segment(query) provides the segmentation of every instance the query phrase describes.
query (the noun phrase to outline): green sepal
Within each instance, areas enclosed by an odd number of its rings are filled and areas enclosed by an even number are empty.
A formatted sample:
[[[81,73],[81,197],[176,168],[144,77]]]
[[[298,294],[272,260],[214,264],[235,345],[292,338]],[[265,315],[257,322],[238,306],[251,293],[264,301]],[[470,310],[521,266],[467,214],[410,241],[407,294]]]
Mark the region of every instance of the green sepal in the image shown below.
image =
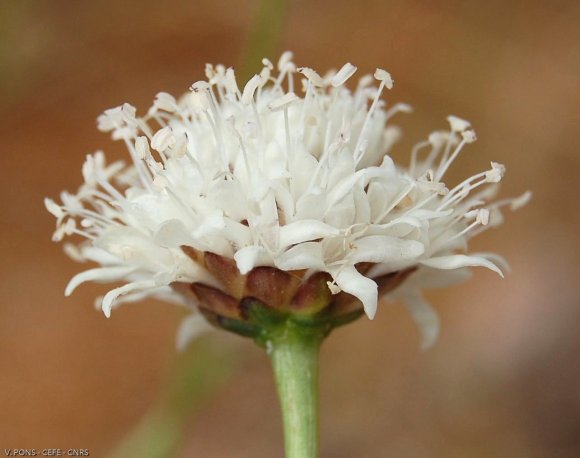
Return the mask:
[[[324,339],[336,328],[352,322],[364,315],[363,308],[336,316],[328,308],[310,315],[284,312],[266,305],[261,301],[252,297],[246,297],[240,301],[239,307],[240,319],[219,315],[206,309],[200,309],[207,319],[215,326],[242,336],[251,338],[260,346],[267,347],[269,342],[288,335],[293,335],[308,339]]]
[[[252,323],[216,315],[215,320],[215,324],[219,327],[244,337],[257,338],[262,332],[262,328]]]
[[[289,315],[271,307],[268,307],[259,300],[252,297],[245,297],[240,303],[240,310],[243,317],[258,327],[265,329],[270,329],[275,328],[283,324],[287,320]]]
[[[327,317],[319,313],[311,316],[295,315],[290,316],[287,326],[290,331],[298,335],[314,337],[319,336],[322,338],[326,337],[332,330],[332,326]]]

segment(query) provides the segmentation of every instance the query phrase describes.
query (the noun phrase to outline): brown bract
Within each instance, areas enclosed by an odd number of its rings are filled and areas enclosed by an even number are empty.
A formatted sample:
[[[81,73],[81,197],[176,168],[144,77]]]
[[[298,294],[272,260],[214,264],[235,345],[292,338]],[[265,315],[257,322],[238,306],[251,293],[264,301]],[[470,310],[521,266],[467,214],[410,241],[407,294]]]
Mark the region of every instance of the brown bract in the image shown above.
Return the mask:
[[[333,295],[327,284],[333,280],[327,272],[316,272],[307,276],[307,270],[284,271],[270,266],[258,266],[245,275],[240,273],[234,260],[211,252],[202,252],[183,245],[182,250],[195,262],[201,265],[219,281],[221,289],[197,282],[191,284],[175,282],[171,285],[177,292],[192,297],[197,303],[200,310],[210,322],[219,326],[223,319],[241,321],[248,321],[247,304],[257,304],[280,313],[307,317],[322,313],[339,322],[342,317],[350,316],[357,312],[363,313],[363,305],[357,298],[343,291]],[[380,296],[387,293],[400,285],[415,268],[387,274],[374,279],[378,286]],[[361,263],[356,266],[359,271],[364,274],[372,267],[372,263]]]

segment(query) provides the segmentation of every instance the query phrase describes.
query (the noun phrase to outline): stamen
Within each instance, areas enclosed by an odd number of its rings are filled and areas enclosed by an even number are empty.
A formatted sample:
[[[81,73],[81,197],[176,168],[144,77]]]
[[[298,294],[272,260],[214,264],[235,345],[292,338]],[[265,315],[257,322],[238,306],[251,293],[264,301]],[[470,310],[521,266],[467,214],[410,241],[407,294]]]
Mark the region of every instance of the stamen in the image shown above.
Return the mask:
[[[163,152],[170,148],[174,147],[176,143],[176,139],[170,126],[168,126],[163,128],[156,132],[152,139],[151,143],[151,147],[160,153],[163,163],[168,162]]]
[[[374,224],[380,224],[381,221],[388,216],[389,213],[408,195],[415,186],[415,182],[409,180],[409,185],[399,194],[387,209],[382,212],[379,217],[375,218]]]
[[[254,95],[256,90],[259,86],[262,78],[258,75],[254,75],[247,83],[244,88],[242,95],[241,100],[244,105],[248,105],[252,103],[254,99]]]
[[[290,161],[292,157],[292,147],[290,134],[290,130],[288,112],[288,106],[287,104],[284,108],[285,133],[286,141],[287,159]]]
[[[237,84],[234,70],[231,67],[226,70],[225,79],[224,83],[230,100],[232,101],[241,100],[241,94]]]
[[[331,81],[331,85],[336,88],[343,85],[356,71],[358,68],[350,63],[346,63],[334,76]]]
[[[447,240],[446,243],[448,243],[466,234],[478,225],[485,226],[489,223],[489,209],[479,209],[474,211],[475,215],[475,219],[473,223],[472,223],[467,227]],[[463,216],[467,216],[467,214]]]
[[[415,176],[415,170],[417,157],[419,150],[431,144],[429,141],[424,141],[417,143],[413,148],[411,152],[411,157],[409,169],[409,173],[411,176]]]
[[[294,102],[299,99],[293,92],[289,92],[274,100],[268,104],[268,108],[272,111],[279,111],[284,109],[288,106]]]
[[[491,162],[491,166],[492,166],[491,170],[487,171],[485,175],[487,182],[492,183],[499,183],[505,174],[505,167],[501,164],[495,162]]]
[[[411,106],[407,104],[403,103],[397,103],[391,108],[385,112],[385,122],[389,121],[394,115],[400,112],[409,114],[413,111]]]
[[[470,123],[467,121],[463,119],[453,115],[448,115],[447,120],[451,127],[451,131],[453,132],[460,133],[470,128]]]
[[[305,76],[310,83],[317,87],[322,87],[324,86],[324,82],[322,78],[317,72],[310,68],[306,67],[302,67],[297,69],[297,71]]]
[[[385,71],[378,68],[374,75],[376,79],[380,81],[379,87],[375,94],[374,99],[369,110],[366,115],[365,120],[361,129],[355,148],[355,152],[360,150],[360,145],[363,138],[372,115],[377,105],[384,87],[388,86],[392,87],[392,79],[390,79],[390,75]],[[354,69],[356,72],[356,67]]]
[[[476,139],[475,132],[471,130],[462,132],[462,140],[449,158],[439,166],[438,170],[435,176],[436,181],[440,181],[443,176],[451,164],[457,157],[466,143],[473,143]]]

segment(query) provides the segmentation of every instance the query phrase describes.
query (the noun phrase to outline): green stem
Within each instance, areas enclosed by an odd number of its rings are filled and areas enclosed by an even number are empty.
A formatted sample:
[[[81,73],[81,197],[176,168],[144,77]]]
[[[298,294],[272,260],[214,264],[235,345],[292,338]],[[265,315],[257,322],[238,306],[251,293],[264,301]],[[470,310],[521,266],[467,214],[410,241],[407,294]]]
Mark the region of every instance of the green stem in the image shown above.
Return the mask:
[[[224,385],[235,370],[236,358],[231,349],[214,343],[206,338],[203,338],[177,357],[172,373],[168,378],[158,401],[114,450],[109,454],[109,458],[125,458],[129,457],[150,458],[164,458],[176,456],[180,445],[183,432],[197,410]]]
[[[273,59],[277,56],[273,55],[278,52],[278,48],[284,23],[284,19],[287,8],[287,0],[261,0],[258,5],[258,8],[248,35],[242,55],[240,69],[235,72],[241,81],[245,81],[251,77],[257,70],[261,68],[261,59],[265,57]]]
[[[296,332],[287,332],[271,341],[272,347],[270,356],[272,361],[278,393],[282,411],[284,428],[286,458],[316,458],[318,454],[318,359],[320,344],[324,336],[317,334],[304,334]]]

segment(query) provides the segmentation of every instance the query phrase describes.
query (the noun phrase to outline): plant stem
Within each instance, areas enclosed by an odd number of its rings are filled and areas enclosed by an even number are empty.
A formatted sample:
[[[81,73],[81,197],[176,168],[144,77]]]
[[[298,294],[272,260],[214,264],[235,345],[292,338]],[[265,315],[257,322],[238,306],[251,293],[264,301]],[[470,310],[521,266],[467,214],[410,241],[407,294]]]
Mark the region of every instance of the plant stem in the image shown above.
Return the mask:
[[[251,27],[248,34],[240,63],[240,68],[236,72],[241,81],[245,81],[251,77],[258,69],[261,69],[261,59],[267,57],[271,59],[275,58],[274,54],[278,52],[278,48],[284,23],[285,15],[287,8],[287,0],[261,0],[258,5],[256,13]]]
[[[177,357],[171,374],[168,378],[158,401],[123,440],[107,457],[112,458],[138,457],[143,458],[165,458],[175,456],[181,443],[182,433],[198,409],[227,382],[236,369],[236,357],[231,348],[214,344],[211,340],[201,339]]]
[[[318,359],[320,346],[323,336],[318,334],[304,334],[296,332],[287,332],[272,340],[271,356],[283,418],[286,458],[316,458],[318,454]]]

